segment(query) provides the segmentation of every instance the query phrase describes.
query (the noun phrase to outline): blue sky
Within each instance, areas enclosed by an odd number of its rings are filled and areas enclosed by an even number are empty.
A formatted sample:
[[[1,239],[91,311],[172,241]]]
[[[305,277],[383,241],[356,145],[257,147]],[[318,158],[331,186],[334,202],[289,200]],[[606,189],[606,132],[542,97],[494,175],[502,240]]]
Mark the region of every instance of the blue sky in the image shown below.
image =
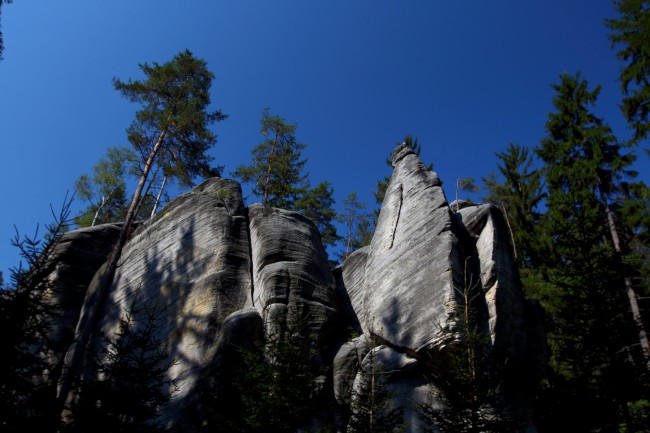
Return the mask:
[[[91,170],[108,146],[128,145],[125,132],[136,108],[112,89],[112,77],[141,79],[138,63],[165,62],[186,48],[205,61],[216,76],[213,89],[212,105],[230,116],[214,127],[219,139],[212,153],[227,178],[238,164],[249,162],[251,148],[260,142],[259,121],[264,107],[298,125],[297,138],[308,145],[303,154],[312,185],[327,179],[333,183],[337,207],[352,190],[372,208],[375,204],[371,192],[379,179],[391,173],[384,160],[406,133],[418,137],[424,162],[432,164],[444,183],[448,199],[453,200],[455,179],[470,176],[478,180],[496,170],[496,154],[510,142],[532,147],[544,136],[544,127],[553,94],[550,86],[562,72],[581,72],[592,85],[603,85],[596,110],[622,139],[630,136],[618,107],[621,98],[617,77],[621,66],[611,48],[603,20],[615,16],[611,0],[508,0],[448,2],[433,0],[290,0],[186,1],[150,0],[101,2],[84,0],[18,0],[2,7],[2,29],[5,41],[4,61],[0,61],[0,189],[3,205],[0,214],[0,269],[8,279],[7,269],[18,264],[17,250],[10,245],[15,226],[25,235],[51,220],[50,205],[57,209],[80,175]],[[649,158],[640,152],[638,167],[643,181],[650,183]],[[73,202],[73,211],[83,205]]]

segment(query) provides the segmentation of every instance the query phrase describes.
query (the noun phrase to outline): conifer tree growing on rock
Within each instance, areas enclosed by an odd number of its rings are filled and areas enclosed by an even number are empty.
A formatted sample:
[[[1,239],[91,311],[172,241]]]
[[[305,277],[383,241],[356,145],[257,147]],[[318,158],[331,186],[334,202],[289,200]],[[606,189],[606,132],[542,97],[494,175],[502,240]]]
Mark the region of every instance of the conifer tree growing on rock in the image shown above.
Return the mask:
[[[106,152],[106,156],[101,158],[93,168],[92,177],[86,174],[81,175],[76,183],[77,196],[88,203],[88,207],[75,219],[75,223],[81,227],[93,226],[99,223],[123,221],[127,208],[125,175],[129,170],[129,165],[135,161],[136,155],[131,149],[123,147],[109,147]]]
[[[391,177],[387,176],[377,181],[377,188],[372,191],[376,201],[377,207],[373,213],[375,225],[379,216],[379,212],[384,199],[387,187]],[[410,147],[415,151],[416,155],[420,156],[421,148],[417,137],[413,138],[410,134],[406,134],[403,141],[404,144]],[[390,167],[392,167],[392,161],[390,155],[386,159],[386,164]],[[432,163],[427,166],[428,170],[433,170],[433,165]]]
[[[307,146],[297,141],[295,135],[297,124],[290,124],[283,118],[277,115],[271,115],[268,106],[263,112],[260,132],[265,138],[263,142],[253,148],[251,152],[253,159],[249,165],[239,165],[232,176],[253,185],[252,193],[261,198],[263,206],[271,206],[291,210],[299,198],[305,192],[306,182],[306,175],[302,173],[306,160],[301,159],[301,152]]]
[[[59,388],[59,405],[63,408],[72,391],[85,349],[115,274],[123,247],[134,222],[142,193],[154,164],[163,167],[165,172],[175,177],[182,183],[191,184],[192,178],[210,169],[210,158],[206,153],[216,142],[216,137],[208,126],[227,117],[220,111],[209,111],[210,99],[210,89],[214,76],[207,68],[206,62],[196,57],[187,49],[164,64],[141,64],[140,68],[146,79],[124,82],[118,79],[113,80],[114,87],[129,100],[142,106],[136,113],[134,121],[127,130],[128,140],[141,158],[142,170],[140,178],[127,212],[118,240],[110,254],[97,291],[96,302],[80,320],[75,333],[75,342],[69,353],[65,371],[61,378]]]
[[[334,246],[341,238],[338,234],[333,222],[336,218],[336,213],[333,208],[334,202],[333,194],[334,192],[330,182],[326,181],[320,183],[314,188],[307,188],[295,204],[294,209],[311,219],[318,228],[321,235],[321,240],[324,246]]]
[[[338,221],[346,225],[347,231],[345,238],[345,251],[340,258],[344,260],[354,251],[366,245],[369,245],[373,234],[371,216],[365,210],[366,206],[364,202],[360,201],[355,191],[351,192],[345,199],[343,203],[344,207],[344,212],[338,215]]]

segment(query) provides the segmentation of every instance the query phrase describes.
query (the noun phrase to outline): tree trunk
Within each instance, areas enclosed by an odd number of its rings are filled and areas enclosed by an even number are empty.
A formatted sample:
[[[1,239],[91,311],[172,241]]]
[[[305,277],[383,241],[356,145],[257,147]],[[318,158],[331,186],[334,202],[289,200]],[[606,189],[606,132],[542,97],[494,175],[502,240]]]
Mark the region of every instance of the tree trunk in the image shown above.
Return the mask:
[[[166,182],[167,177],[166,175],[163,179],[162,184],[156,198],[150,217],[152,218],[154,215],[156,211],[160,201],[161,196],[163,192]]]
[[[639,334],[639,340],[642,351],[646,361],[646,368],[650,371],[650,344],[644,326],[638,303],[638,299],[631,278],[626,271],[623,261],[621,245],[615,221],[606,196],[601,187],[599,186],[600,195],[605,207],[610,232],[617,257],[620,261],[623,268],[623,275],[627,296],[634,322]]]
[[[277,143],[277,134],[273,141],[271,149],[271,153],[268,160],[268,164],[267,175],[265,181],[264,191],[262,204],[265,208],[266,204],[268,195],[268,189],[270,184],[270,180],[272,172],[272,160],[275,155]]]
[[[74,340],[65,357],[65,361],[57,389],[57,401],[64,425],[68,422],[66,405],[72,401],[76,384],[81,375],[81,370],[83,358],[90,339],[104,305],[118,265],[122,250],[134,221],[140,197],[155,158],[164,140],[167,130],[161,131],[147,160],[136,190],[133,196],[117,241],[113,247],[109,256],[95,293],[88,295],[93,297],[77,323]]]

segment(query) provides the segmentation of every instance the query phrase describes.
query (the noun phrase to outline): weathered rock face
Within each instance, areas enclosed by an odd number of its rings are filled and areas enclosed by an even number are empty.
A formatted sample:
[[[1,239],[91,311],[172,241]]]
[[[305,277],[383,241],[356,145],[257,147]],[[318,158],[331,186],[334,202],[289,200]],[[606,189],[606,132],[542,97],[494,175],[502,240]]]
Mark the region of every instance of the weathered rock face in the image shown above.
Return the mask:
[[[117,239],[121,226],[114,224],[105,224],[98,226],[86,228],[65,233],[57,243],[53,253],[52,261],[57,263],[49,278],[51,282],[49,292],[45,296],[45,302],[55,309],[48,335],[49,344],[47,353],[49,369],[45,378],[46,382],[52,379],[55,383],[60,372],[63,360],[63,356],[73,340],[74,332],[89,284],[97,271],[106,260],[108,251]]]
[[[394,391],[393,404],[404,409],[405,415],[412,418],[410,401],[440,405],[430,393],[423,392],[422,368],[443,369],[458,340],[465,338],[459,330],[464,320],[464,313],[471,312],[474,327],[485,334],[494,364],[505,365],[504,372],[514,405],[521,412],[530,397],[518,382],[527,375],[537,377],[540,365],[533,366],[527,356],[533,349],[538,355],[544,352],[544,338],[538,327],[539,317],[535,318],[535,309],[526,304],[509,242],[507,227],[500,212],[494,206],[463,204],[455,215],[448,204],[437,175],[427,170],[412,149],[401,145],[393,153],[393,171],[371,245],[356,252],[335,271],[339,293],[347,305],[348,322],[353,328],[358,323],[366,342],[373,342],[363,356],[376,356],[375,367],[390,370],[390,386]],[[356,388],[369,373],[363,363],[356,362],[352,352],[359,353],[353,342],[340,347],[333,366],[335,378],[340,378],[336,392],[339,400],[349,400],[348,392],[340,383],[354,376]],[[402,357],[403,367],[388,361]],[[407,431],[417,431],[417,423],[413,421]]]
[[[335,321],[339,314],[334,278],[329,268],[327,257],[320,240],[320,235],[312,222],[298,213],[266,207],[258,203],[249,207],[250,232],[253,269],[253,304],[268,322],[286,322],[286,320],[302,321],[309,320],[305,324],[311,339],[321,347],[326,346],[336,329]]]
[[[427,169],[410,147],[400,146],[393,153],[394,171],[387,189],[377,225],[367,256],[362,289],[354,287],[354,281],[343,279],[349,293],[362,292],[354,306],[364,332],[375,334],[391,345],[414,351],[430,347],[438,343],[440,331],[447,326],[458,300],[455,288],[461,288],[463,284],[462,271],[462,257],[457,238],[452,229],[454,220],[437,175]]]
[[[321,393],[351,413],[370,373],[380,375],[394,407],[402,407],[406,431],[418,431],[418,417],[411,402],[429,403],[433,395],[423,371],[441,366],[458,343],[466,300],[471,298],[478,328],[484,331],[495,359],[508,359],[509,379],[514,385],[522,375],[534,375],[543,367],[544,337],[537,309],[524,299],[509,243],[507,228],[498,209],[490,205],[465,205],[455,213],[450,208],[437,175],[426,168],[410,147],[400,146],[393,153],[394,169],[371,244],[352,253],[345,262],[332,271],[315,225],[301,214],[254,204],[245,208],[239,184],[231,180],[212,178],[169,203],[151,220],[141,224],[127,242],[101,319],[87,358],[100,354],[106,338],[116,339],[125,320],[141,330],[155,317],[155,337],[165,355],[160,365],[168,365],[164,379],[177,387],[160,418],[170,431],[197,432],[207,429],[204,407],[228,400],[237,390],[231,379],[242,363],[240,348],[254,350],[283,324],[295,321],[317,354],[309,366],[325,367],[331,375],[320,384],[328,389]],[[84,310],[95,301],[90,276],[105,258],[118,231],[114,225],[91,230],[85,229],[65,235],[84,245],[88,236],[94,260],[81,279],[69,282],[62,275],[85,260],[74,257],[63,259],[55,278],[67,316],[58,333],[63,353],[76,320],[83,324]],[[524,391],[516,390],[517,399],[531,397]],[[347,341],[346,329],[360,335]],[[347,420],[338,423],[344,432]]]
[[[156,317],[155,338],[164,343],[167,357],[160,365],[170,364],[167,379],[175,383],[177,390],[172,396],[164,421],[171,424],[184,419],[183,412],[192,406],[194,393],[216,360],[215,347],[220,340],[224,321],[229,315],[250,303],[252,287],[247,218],[238,182],[221,179],[211,179],[172,201],[156,215],[154,219],[139,227],[124,248],[100,327],[104,335],[116,335],[121,321],[130,313],[135,323],[144,322],[152,315]],[[101,341],[98,336],[97,347]]]

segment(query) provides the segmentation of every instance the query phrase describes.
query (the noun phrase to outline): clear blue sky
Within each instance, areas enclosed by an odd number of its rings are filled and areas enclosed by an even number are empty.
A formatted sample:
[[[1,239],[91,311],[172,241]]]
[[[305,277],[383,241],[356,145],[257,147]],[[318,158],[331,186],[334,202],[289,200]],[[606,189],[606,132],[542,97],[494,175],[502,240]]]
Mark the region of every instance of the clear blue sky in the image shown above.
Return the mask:
[[[125,132],[136,108],[111,88],[112,77],[141,79],[138,63],[165,62],[185,48],[206,61],[216,76],[213,88],[213,108],[219,108],[230,117],[214,127],[219,139],[213,153],[218,164],[225,165],[225,177],[240,163],[248,163],[251,148],[260,142],[259,121],[264,106],[298,125],[297,138],[308,145],[304,154],[312,186],[325,179],[333,183],[338,207],[349,192],[356,191],[369,207],[375,206],[371,192],[378,179],[391,173],[384,159],[407,132],[420,140],[423,162],[432,164],[444,182],[448,198],[453,201],[455,178],[472,176],[478,180],[496,170],[496,153],[512,142],[534,147],[542,137],[553,94],[550,86],[562,72],[581,72],[590,83],[603,85],[597,111],[622,139],[630,136],[618,108],[621,97],[617,77],[620,66],[610,45],[603,20],[615,16],[611,0],[480,0],[457,2],[429,0],[286,0],[191,1],[147,0],[87,1],[18,0],[2,8],[2,29],[5,41],[4,60],[0,62],[0,185],[3,205],[0,214],[0,269],[8,280],[8,268],[18,263],[17,250],[9,245],[16,226],[22,233],[32,233],[37,224],[51,222],[50,204],[56,209],[81,173],[89,172],[108,146],[127,145]],[[641,179],[650,184],[647,155],[639,153]]]

